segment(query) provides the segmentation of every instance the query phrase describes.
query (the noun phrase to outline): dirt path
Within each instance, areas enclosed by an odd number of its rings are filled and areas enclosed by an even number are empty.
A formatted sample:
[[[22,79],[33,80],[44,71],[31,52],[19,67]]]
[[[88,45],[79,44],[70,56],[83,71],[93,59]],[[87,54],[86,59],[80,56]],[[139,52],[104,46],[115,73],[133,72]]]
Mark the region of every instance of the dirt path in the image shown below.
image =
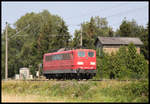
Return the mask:
[[[64,102],[66,101],[59,100],[55,98],[47,98],[43,99],[39,96],[32,95],[24,96],[12,95],[2,94],[2,102]]]

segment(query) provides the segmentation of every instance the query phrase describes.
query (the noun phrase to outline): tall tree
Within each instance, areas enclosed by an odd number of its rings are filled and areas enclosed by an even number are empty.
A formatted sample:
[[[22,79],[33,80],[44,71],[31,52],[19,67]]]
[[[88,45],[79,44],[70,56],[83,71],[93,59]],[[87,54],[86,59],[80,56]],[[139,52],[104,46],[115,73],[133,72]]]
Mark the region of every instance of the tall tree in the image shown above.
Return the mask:
[[[148,23],[146,28],[145,28],[142,26],[137,24],[135,20],[129,21],[125,19],[122,21],[122,23],[119,28],[116,32],[116,36],[125,37],[139,37],[144,44],[141,48],[141,52],[145,57],[147,60],[149,57],[149,53],[148,49],[149,51],[148,36],[149,36],[148,33]]]
[[[141,29],[140,39],[141,39],[144,44],[141,48],[141,53],[143,53],[143,54],[148,61],[149,57],[149,24],[146,25],[148,26],[144,29]]]
[[[97,37],[100,36],[114,36],[114,33],[111,27],[108,26],[108,22],[107,22],[106,18],[101,18],[98,16],[94,17],[91,17],[90,21],[88,22],[89,21],[84,22],[81,26],[82,30],[83,42],[83,46],[89,48],[95,48],[94,43]],[[74,44],[77,43],[77,39],[79,43],[80,34],[79,36],[80,31],[81,33],[81,28],[80,30],[76,30],[74,36],[75,36],[73,42],[74,46],[78,46],[80,44]]]
[[[53,15],[51,14],[46,10],[45,10],[39,13],[35,13],[33,12],[25,14],[25,15],[18,19],[14,25],[15,25],[15,29],[9,28],[8,31],[8,37],[12,36],[14,37],[10,39],[8,43],[8,48],[9,46],[8,52],[9,56],[8,57],[8,63],[9,77],[15,76],[13,75],[16,73],[18,73],[20,67],[27,67],[31,66],[32,75],[33,74],[35,74],[35,70],[38,68],[38,64],[43,62],[43,54],[48,52],[52,52],[52,50],[61,48],[62,47],[66,47],[68,44],[69,40],[71,37],[68,31],[68,28],[62,18],[57,15]],[[4,57],[5,55],[4,48],[3,49],[3,54],[2,52],[3,60],[3,64],[4,62]],[[2,69],[3,69],[2,73],[4,73],[4,64]],[[4,42],[2,47],[6,47],[5,46],[5,42]],[[15,35],[13,35],[17,33],[19,34]],[[3,37],[3,42],[4,40],[4,38]]]
[[[121,24],[119,28],[116,32],[116,36],[127,37],[139,37],[140,35],[140,30],[141,26],[138,25],[134,19],[131,21],[127,21],[129,20],[124,19]]]

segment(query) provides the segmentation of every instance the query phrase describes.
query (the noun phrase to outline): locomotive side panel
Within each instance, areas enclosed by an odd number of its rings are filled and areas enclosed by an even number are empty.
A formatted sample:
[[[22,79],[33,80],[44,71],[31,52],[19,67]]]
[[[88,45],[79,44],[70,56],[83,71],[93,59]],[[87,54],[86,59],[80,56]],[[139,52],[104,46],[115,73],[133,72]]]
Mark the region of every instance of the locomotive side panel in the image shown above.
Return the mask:
[[[68,51],[70,52],[62,52],[53,54],[45,55],[44,56],[44,62],[43,60],[44,64],[42,65],[44,65],[43,72],[46,73],[64,73],[71,69],[72,69],[73,65],[73,51]],[[46,58],[47,56],[47,60]]]

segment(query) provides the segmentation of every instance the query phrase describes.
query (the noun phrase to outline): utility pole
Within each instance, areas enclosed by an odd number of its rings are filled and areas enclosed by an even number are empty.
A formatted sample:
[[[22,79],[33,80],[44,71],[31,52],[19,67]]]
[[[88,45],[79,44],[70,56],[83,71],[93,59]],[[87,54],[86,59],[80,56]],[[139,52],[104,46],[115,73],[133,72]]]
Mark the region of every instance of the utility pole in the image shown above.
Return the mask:
[[[40,78],[40,64],[38,65],[39,67],[38,74],[38,78]]]
[[[6,33],[5,38],[6,46],[5,53],[6,51],[5,55],[6,53],[5,57],[6,55],[5,60],[5,80],[9,79],[8,78],[8,35],[7,37],[8,33],[7,30],[8,26],[6,21]]]
[[[6,21],[6,30],[5,41],[6,45],[5,50],[6,54],[5,52],[5,80],[9,79],[8,78],[8,23]],[[16,34],[9,38],[15,37],[14,36],[16,35],[22,31],[22,30],[16,33]],[[28,25],[28,26],[23,29],[25,29],[31,25]]]
[[[81,36],[80,40],[81,38],[80,43],[81,48],[82,46],[82,24],[81,26]]]

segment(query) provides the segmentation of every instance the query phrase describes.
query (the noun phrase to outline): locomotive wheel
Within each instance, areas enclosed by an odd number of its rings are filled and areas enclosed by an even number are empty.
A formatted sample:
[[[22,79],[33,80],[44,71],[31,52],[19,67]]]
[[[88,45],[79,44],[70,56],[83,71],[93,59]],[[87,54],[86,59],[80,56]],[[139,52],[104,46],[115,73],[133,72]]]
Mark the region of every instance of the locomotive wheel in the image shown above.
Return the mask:
[[[46,79],[49,79],[49,77],[46,73],[45,75]]]

